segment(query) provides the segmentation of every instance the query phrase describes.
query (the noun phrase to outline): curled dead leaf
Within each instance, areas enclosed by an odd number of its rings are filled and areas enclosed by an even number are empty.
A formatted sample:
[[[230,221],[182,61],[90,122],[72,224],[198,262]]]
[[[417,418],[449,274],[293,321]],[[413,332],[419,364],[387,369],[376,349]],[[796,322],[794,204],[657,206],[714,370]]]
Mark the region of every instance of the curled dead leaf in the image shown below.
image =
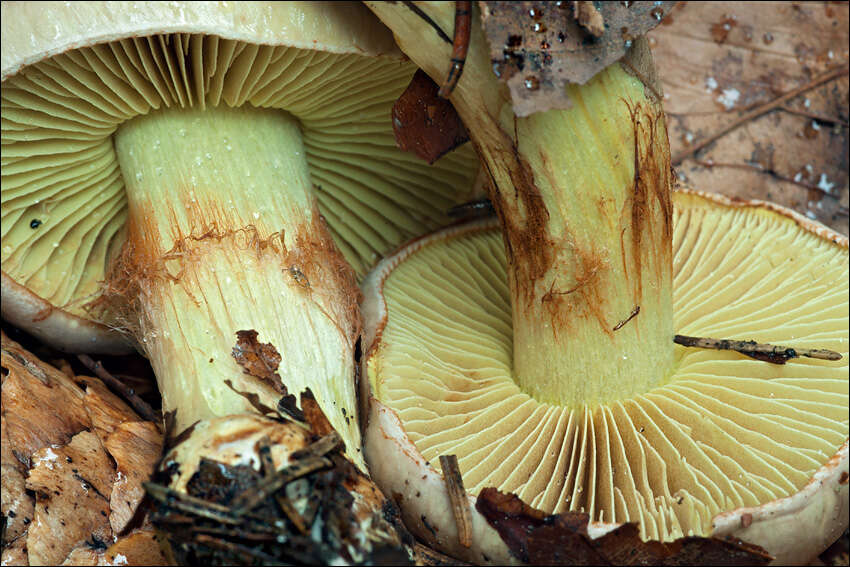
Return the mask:
[[[258,334],[256,330],[241,330],[236,332],[237,342],[232,351],[232,356],[243,369],[243,372],[270,384],[276,392],[283,395],[287,393],[277,369],[282,359],[276,348],[270,343],[259,343]]]
[[[409,151],[431,164],[445,154],[466,142],[469,138],[463,123],[449,100],[437,96],[439,87],[423,70],[418,70],[412,78],[407,88],[393,105],[392,114],[393,130],[397,146],[404,151]]]
[[[738,540],[733,541],[715,538],[687,537],[667,543],[641,541],[637,524],[623,524],[604,534],[591,538],[588,532],[589,517],[585,514],[573,512],[549,515],[528,505],[515,495],[502,493],[494,488],[484,488],[476,499],[476,508],[499,533],[513,555],[524,562],[538,565],[766,565],[773,558],[762,549]]]

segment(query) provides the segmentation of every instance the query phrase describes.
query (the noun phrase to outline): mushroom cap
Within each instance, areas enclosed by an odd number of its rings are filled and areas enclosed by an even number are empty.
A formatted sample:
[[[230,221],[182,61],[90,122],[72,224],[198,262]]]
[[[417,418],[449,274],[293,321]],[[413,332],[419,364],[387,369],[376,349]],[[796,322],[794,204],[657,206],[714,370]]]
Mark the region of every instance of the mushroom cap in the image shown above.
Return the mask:
[[[109,263],[123,244],[126,199],[111,137],[122,122],[160,108],[248,104],[286,110],[299,121],[319,207],[342,254],[360,274],[400,242],[446,223],[445,210],[466,197],[477,167],[470,148],[463,148],[431,167],[396,148],[390,120],[390,108],[416,70],[395,47],[391,34],[363,5],[342,2],[288,3],[241,2],[101,3],[2,3],[2,263],[3,318],[66,350],[120,352],[131,349],[129,340],[97,322],[102,314],[92,310]]]
[[[514,493],[546,514],[582,510],[590,515],[589,534],[594,538],[624,522],[639,522],[643,540],[668,540],[690,535],[734,536],[766,549],[780,563],[808,562],[839,536],[848,524],[848,239],[781,206],[690,191],[674,193],[674,315],[676,331],[690,335],[743,339],[797,347],[828,348],[844,354],[838,363],[800,358],[778,366],[726,351],[676,349],[677,365],[667,383],[643,395],[596,407],[562,408],[536,402],[513,384],[511,311],[502,239],[495,220],[457,226],[417,240],[380,263],[364,280],[364,349],[361,397],[365,417],[364,452],[373,477],[386,494],[398,494],[404,520],[413,533],[448,553],[473,562],[516,562],[497,532],[473,511],[471,548],[461,547],[437,456],[456,453],[470,500],[488,485]]]

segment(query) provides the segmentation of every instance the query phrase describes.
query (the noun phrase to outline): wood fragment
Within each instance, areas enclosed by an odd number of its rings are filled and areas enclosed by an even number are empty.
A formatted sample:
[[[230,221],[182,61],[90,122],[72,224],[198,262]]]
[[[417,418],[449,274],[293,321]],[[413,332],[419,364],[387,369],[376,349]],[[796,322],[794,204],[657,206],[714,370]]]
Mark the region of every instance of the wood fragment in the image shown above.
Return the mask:
[[[825,360],[836,361],[843,357],[840,353],[825,349],[802,349],[759,343],[751,341],[705,338],[680,335],[674,336],[674,342],[683,346],[708,349],[725,350],[732,350],[753,358],[776,364],[785,364],[789,359],[803,357]]]
[[[632,319],[639,314],[640,310],[640,306],[635,306],[626,319],[623,320],[618,323],[612,329],[612,331],[616,331],[620,329]]]
[[[242,515],[254,508],[262,501],[282,488],[288,483],[321,469],[330,467],[332,464],[327,458],[311,456],[302,459],[295,463],[276,472],[275,476],[259,481],[250,492],[243,492],[233,499],[232,503],[233,513],[237,515]]]
[[[342,447],[343,443],[342,438],[335,430],[330,433],[320,438],[303,449],[295,451],[291,454],[291,459],[295,460],[307,457],[322,457],[333,451]]]
[[[79,360],[101,380],[125,399],[138,414],[146,421],[159,422],[156,414],[149,404],[140,398],[133,388],[129,388],[122,381],[115,377],[105,369],[99,361],[95,361],[89,356],[85,354],[76,355]]]
[[[283,491],[278,491],[273,495],[276,501],[285,515],[301,534],[306,534],[308,531],[308,527],[301,516],[294,507]],[[258,451],[263,473],[265,478],[272,478],[276,472],[271,454],[271,444],[268,437],[263,437],[258,443]]]
[[[738,127],[764,114],[778,108],[782,108],[786,102],[821,85],[850,73],[850,67],[845,65],[833,69],[813,79],[809,82],[784,94],[741,115],[725,127],[674,156],[671,161],[674,166],[680,165],[683,161]]]
[[[468,202],[452,207],[447,211],[447,215],[452,218],[458,218],[465,219],[495,216],[495,210],[490,200],[486,198]]]
[[[453,47],[451,58],[451,66],[447,76],[438,92],[438,96],[445,99],[449,98],[461,76],[463,71],[470,41],[471,17],[471,1],[456,1]]]
[[[458,530],[458,541],[463,547],[470,548],[472,541],[472,521],[468,498],[463,483],[456,455],[441,455],[439,459],[452,507],[453,513]]]

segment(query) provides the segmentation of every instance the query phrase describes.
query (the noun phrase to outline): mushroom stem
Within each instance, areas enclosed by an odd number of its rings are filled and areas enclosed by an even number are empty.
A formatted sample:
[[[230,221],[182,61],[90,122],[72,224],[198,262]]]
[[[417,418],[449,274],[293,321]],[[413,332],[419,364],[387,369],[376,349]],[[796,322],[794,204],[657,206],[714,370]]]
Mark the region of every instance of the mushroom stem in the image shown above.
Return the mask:
[[[359,431],[351,416],[354,412],[353,351],[360,324],[356,305],[357,291],[353,273],[334,245],[315,205],[298,122],[285,112],[265,109],[216,107],[207,110],[166,108],[121,124],[115,136],[115,148],[128,191],[128,239],[112,271],[106,288],[119,296],[137,298],[129,308],[123,308],[124,323],[135,332],[156,373],[163,396],[164,412],[175,410],[178,431],[201,419],[253,411],[249,401],[237,392],[258,393],[261,403],[274,409],[285,385],[293,393],[310,387],[359,465]],[[234,358],[238,331],[256,330],[257,348],[279,360],[258,369]]]
[[[573,85],[567,90],[573,107],[520,117],[513,112],[509,93],[491,71],[489,52],[477,12],[473,19],[466,69],[451,97],[490,176],[489,195],[502,226],[512,295],[514,375],[521,389],[540,401],[574,407],[625,398],[664,383],[673,368],[671,176],[669,147],[661,105],[643,83],[616,63],[584,85]],[[394,33],[402,50],[434,79],[440,81],[452,49],[419,15],[402,4],[366,2]],[[452,4],[429,3],[418,5],[438,27],[452,31]]]

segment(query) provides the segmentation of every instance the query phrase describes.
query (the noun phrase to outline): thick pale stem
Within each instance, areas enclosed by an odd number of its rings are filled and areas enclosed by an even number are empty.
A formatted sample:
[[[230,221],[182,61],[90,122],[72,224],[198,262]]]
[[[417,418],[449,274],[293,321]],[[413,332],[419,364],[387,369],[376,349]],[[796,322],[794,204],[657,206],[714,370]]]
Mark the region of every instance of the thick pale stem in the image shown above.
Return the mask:
[[[451,98],[491,176],[490,196],[503,224],[513,305],[515,379],[523,390],[541,401],[573,406],[621,399],[663,383],[673,365],[671,188],[670,155],[660,101],[653,100],[642,83],[616,63],[585,85],[568,89],[573,107],[519,118],[511,111],[509,95],[490,70],[489,51],[475,12],[465,72]],[[422,19],[401,4],[375,3],[368,5],[392,29],[404,52],[439,83],[448,68],[451,49]],[[451,6],[437,3],[419,4],[443,30],[453,30]]]
[[[296,395],[308,386],[343,437],[355,461],[360,464],[352,356],[359,326],[353,273],[336,250],[315,206],[298,123],[285,113],[274,110],[217,108],[205,110],[167,109],[134,119],[121,126],[115,137],[116,150],[127,187],[129,206],[129,239],[113,271],[110,286],[138,299],[126,318],[134,326],[159,380],[165,411],[175,410],[178,431],[200,419],[258,410],[249,397],[273,409],[281,396],[280,382]],[[256,342],[237,339],[237,331],[257,331]],[[259,343],[270,344],[273,350],[260,348]],[[275,350],[281,360],[276,366]]]

